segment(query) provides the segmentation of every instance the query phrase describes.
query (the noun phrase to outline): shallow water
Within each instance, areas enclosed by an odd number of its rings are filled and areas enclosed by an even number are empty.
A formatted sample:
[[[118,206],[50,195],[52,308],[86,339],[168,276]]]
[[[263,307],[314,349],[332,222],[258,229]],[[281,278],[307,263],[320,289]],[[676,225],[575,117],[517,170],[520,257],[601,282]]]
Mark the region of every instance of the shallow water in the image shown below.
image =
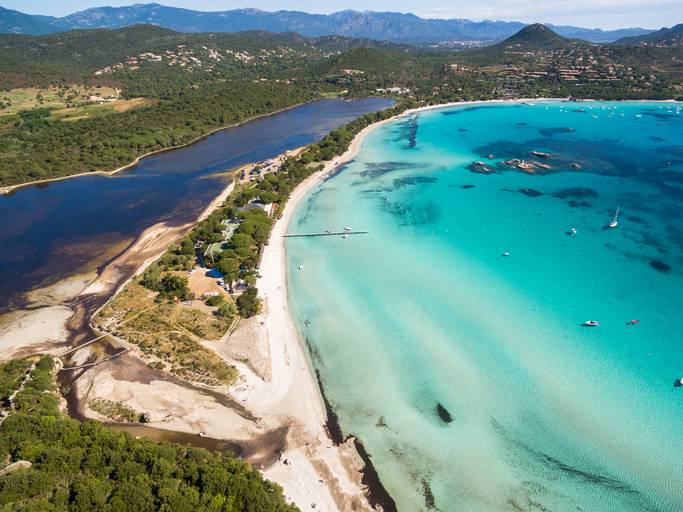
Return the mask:
[[[299,205],[289,231],[306,232],[350,227],[371,232],[367,235],[287,239],[291,309],[345,432],[359,435],[372,457],[382,480],[402,510],[436,509],[466,511],[527,510],[674,511],[683,509],[683,389],[673,388],[674,379],[683,376],[683,209],[683,118],[670,103],[545,103],[533,105],[493,105],[432,110],[376,128],[365,140],[357,158],[315,190]],[[508,158],[532,159],[551,166],[549,171],[534,176],[501,164]],[[495,172],[484,176],[468,169],[474,161],[485,161]],[[619,205],[621,211],[617,229],[606,228]],[[598,329],[580,326],[589,318],[602,322]],[[531,151],[549,152],[551,158],[533,157]]]
[[[394,102],[387,99],[372,98],[354,101],[328,100],[317,101],[215,133],[189,146],[145,158],[129,169],[111,176],[93,175],[20,188],[9,195],[0,196],[0,313],[20,307],[25,293],[34,288],[48,285],[82,270],[86,267],[98,266],[121,251],[145,229],[159,222],[179,225],[194,220],[228,183],[217,173],[251,162],[259,161],[320,139],[332,129],[347,123],[365,113],[386,108]]]

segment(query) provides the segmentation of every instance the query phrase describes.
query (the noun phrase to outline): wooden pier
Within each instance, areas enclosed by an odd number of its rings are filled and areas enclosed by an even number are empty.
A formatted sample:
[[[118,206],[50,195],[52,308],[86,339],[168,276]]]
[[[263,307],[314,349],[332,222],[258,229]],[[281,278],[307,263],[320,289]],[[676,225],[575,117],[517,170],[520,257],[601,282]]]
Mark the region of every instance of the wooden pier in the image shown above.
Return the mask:
[[[333,236],[354,235],[369,234],[369,231],[339,231],[337,232],[322,232],[316,233],[288,234],[284,234],[283,237],[310,237]]]

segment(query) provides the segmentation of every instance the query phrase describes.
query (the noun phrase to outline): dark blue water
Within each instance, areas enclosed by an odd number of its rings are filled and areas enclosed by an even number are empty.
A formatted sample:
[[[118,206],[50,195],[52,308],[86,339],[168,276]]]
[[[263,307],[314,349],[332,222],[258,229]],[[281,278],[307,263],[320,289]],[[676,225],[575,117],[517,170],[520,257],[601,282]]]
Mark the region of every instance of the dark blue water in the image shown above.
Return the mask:
[[[113,176],[93,175],[27,187],[0,198],[0,313],[20,306],[27,291],[56,282],[87,267],[98,266],[113,255],[112,248],[119,252],[143,230],[159,222],[180,224],[193,220],[226,185],[226,178],[215,174],[240,165],[272,157],[283,152],[320,139],[331,130],[349,122],[362,114],[386,108],[392,104],[391,100],[371,98],[351,102],[331,99],[314,102],[216,133],[190,146],[142,159],[137,165]]]

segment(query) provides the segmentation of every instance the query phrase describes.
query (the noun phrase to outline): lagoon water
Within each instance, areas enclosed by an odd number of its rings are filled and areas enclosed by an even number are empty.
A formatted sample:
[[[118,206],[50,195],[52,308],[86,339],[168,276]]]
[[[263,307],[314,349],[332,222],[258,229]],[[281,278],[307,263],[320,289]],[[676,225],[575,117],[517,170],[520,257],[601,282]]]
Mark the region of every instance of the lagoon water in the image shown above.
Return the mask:
[[[676,511],[683,510],[683,389],[672,385],[683,373],[683,117],[673,103],[547,103],[465,106],[427,111],[378,127],[365,138],[359,156],[311,192],[298,208],[288,231],[303,232],[350,227],[371,232],[367,235],[287,239],[290,306],[344,432],[360,436],[383,482],[401,510],[484,511]],[[551,166],[549,171],[531,175],[502,164],[508,157],[535,160]],[[480,175],[467,168],[475,161],[485,161],[495,172]],[[619,205],[619,227],[606,228]],[[590,318],[601,322],[600,328],[581,327]],[[548,152],[551,158],[533,157],[531,151]]]
[[[368,98],[354,101],[331,99],[316,101],[217,132],[191,145],[175,150],[148,156],[126,170],[111,176],[95,175],[24,187],[0,198],[0,314],[23,306],[26,292],[38,287],[46,286],[76,273],[95,269],[124,250],[145,229],[159,222],[176,225],[192,222],[228,183],[221,173],[237,166],[266,159],[322,138],[332,129],[349,122],[363,114],[389,107],[394,101],[384,98]]]

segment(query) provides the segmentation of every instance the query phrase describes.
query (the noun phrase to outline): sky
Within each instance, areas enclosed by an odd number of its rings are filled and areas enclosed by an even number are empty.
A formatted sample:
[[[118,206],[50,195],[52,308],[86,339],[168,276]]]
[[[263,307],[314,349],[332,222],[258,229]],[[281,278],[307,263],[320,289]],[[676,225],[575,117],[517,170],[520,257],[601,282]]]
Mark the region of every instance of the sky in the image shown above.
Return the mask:
[[[328,13],[345,9],[400,12],[410,12],[426,18],[466,18],[476,20],[490,19],[511,21],[552,23],[558,25],[574,25],[584,27],[610,29],[628,27],[659,28],[683,23],[683,0],[419,0],[327,0],[323,2],[319,0],[156,0],[156,2],[166,5],[206,11],[227,10],[245,7],[252,7],[270,11],[284,9],[320,13]],[[0,0],[0,6],[28,13],[61,16],[92,7],[99,7],[105,5],[120,6],[146,2],[150,0]]]

